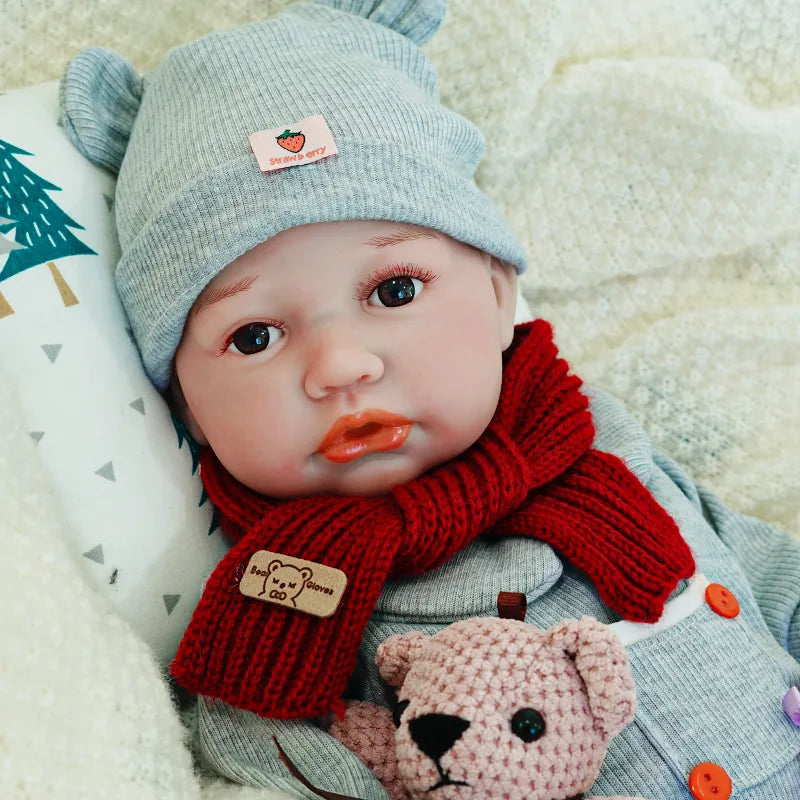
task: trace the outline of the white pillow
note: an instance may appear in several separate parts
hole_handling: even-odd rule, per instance
[[[172,658],[200,594],[201,584],[226,550],[187,443],[176,430],[165,402],[146,378],[113,284],[113,268],[119,255],[113,216],[114,178],[79,155],[59,126],[56,81],[0,95],[0,367],[17,387],[28,426],[64,516],[72,550],[87,579],[150,646],[163,664]]]

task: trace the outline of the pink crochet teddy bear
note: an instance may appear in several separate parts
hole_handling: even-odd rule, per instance
[[[392,800],[466,800],[561,800],[582,797],[596,779],[610,739],[635,718],[636,696],[626,652],[611,630],[591,617],[564,621],[545,630],[515,619],[485,617],[456,622],[430,638],[418,632],[392,636],[380,644],[375,659],[382,677],[397,690],[398,703],[394,711],[360,700],[349,703],[343,720],[334,722],[329,732],[354,752],[378,777]]]

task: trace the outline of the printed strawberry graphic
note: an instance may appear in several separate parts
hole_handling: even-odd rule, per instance
[[[300,132],[293,132],[288,129],[286,129],[281,135],[276,138],[277,143],[283,148],[293,153],[299,152],[302,148],[305,142],[305,136]]]

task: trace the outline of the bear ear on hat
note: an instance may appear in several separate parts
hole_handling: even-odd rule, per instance
[[[113,51],[103,48],[94,47],[83,50],[70,60],[61,79],[59,87],[60,119],[67,136],[77,149],[93,163],[117,174],[124,157],[135,118],[139,109],[143,93],[143,81],[129,61]]]
[[[408,37],[418,45],[422,45],[432,38],[442,23],[446,9],[446,0],[317,0],[318,3],[366,18],[373,22],[380,24]]]

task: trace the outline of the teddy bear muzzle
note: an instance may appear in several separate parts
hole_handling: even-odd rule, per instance
[[[454,780],[445,772],[440,763],[440,759],[455,743],[469,726],[470,722],[458,716],[435,713],[429,713],[409,720],[408,725],[410,736],[419,749],[432,760],[439,774],[439,781],[428,789],[429,792],[447,785],[458,785],[469,786],[467,782]]]

